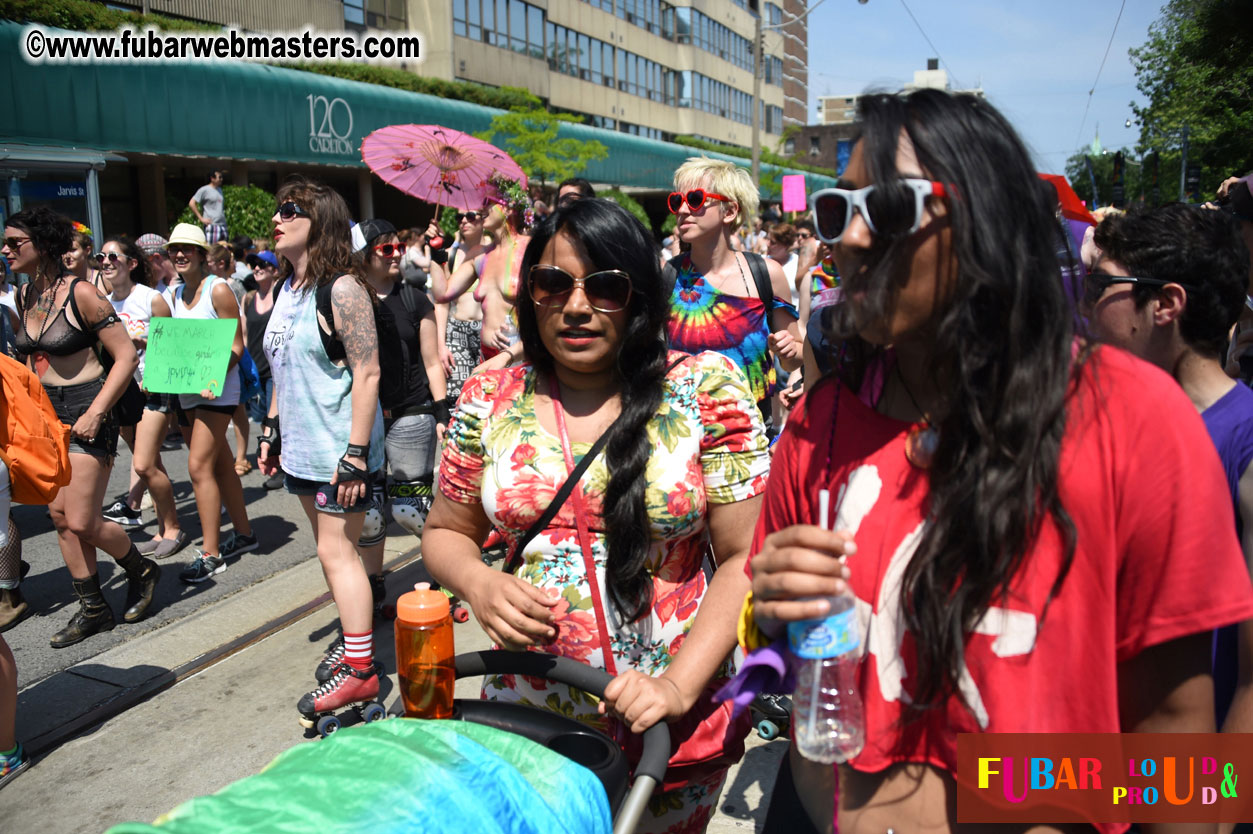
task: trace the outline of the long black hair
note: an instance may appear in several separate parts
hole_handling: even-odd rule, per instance
[[[901,598],[906,626],[917,638],[917,685],[908,717],[914,720],[958,694],[966,640],[994,602],[1004,603],[1010,586],[1046,522],[1056,524],[1065,552],[1048,598],[1055,597],[1073,562],[1076,532],[1059,496],[1059,457],[1066,421],[1066,400],[1072,381],[1075,328],[1072,305],[1062,284],[1058,254],[1061,229],[1024,146],[1009,123],[989,104],[977,97],[923,89],[908,95],[867,94],[859,100],[860,138],[871,182],[886,182],[901,176],[895,165],[902,134],[912,143],[925,175],[946,185],[957,279],[931,323],[930,376],[942,381],[946,399],[933,417],[940,439],[929,473],[928,522],[916,552],[906,568]],[[857,318],[890,318],[900,284],[908,278],[909,241],[877,237],[867,255],[868,272],[843,279],[867,294]],[[880,350],[857,337],[851,309],[841,309],[831,318],[835,336],[850,347],[838,374],[856,390]]]
[[[652,540],[645,498],[645,470],[652,448],[645,427],[657,412],[664,394],[668,347],[666,331],[670,308],[651,236],[633,216],[611,200],[582,198],[557,209],[540,224],[526,249],[521,266],[522,279],[517,302],[518,330],[528,358],[537,370],[551,375],[555,361],[540,337],[537,316],[526,279],[532,266],[540,262],[545,248],[555,235],[564,233],[578,241],[597,269],[620,269],[631,276],[633,290],[615,368],[620,385],[622,415],[606,445],[606,463],[610,475],[604,502],[604,522],[607,535],[607,582],[609,597],[619,617],[633,623],[649,611],[652,600],[652,582],[644,566]]]

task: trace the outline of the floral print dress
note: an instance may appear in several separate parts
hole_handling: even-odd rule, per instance
[[[702,567],[707,549],[707,506],[744,500],[764,492],[770,461],[769,447],[751,389],[741,369],[723,355],[704,351],[669,370],[663,402],[646,428],[653,451],[646,468],[646,499],[654,543],[646,563],[653,581],[653,609],[636,623],[624,623],[616,616],[605,585],[607,548],[602,509],[609,473],[602,454],[588,469],[581,482],[594,562],[610,646],[602,645],[572,501],[568,499],[547,528],[527,543],[517,575],[539,587],[555,589],[563,598],[555,610],[556,639],[541,649],[604,669],[607,650],[618,672],[631,668],[655,677],[665,671],[689,631],[708,583]],[[538,423],[535,406],[536,372],[528,364],[477,375],[467,381],[449,426],[438,486],[447,498],[463,503],[480,503],[513,552],[517,540],[546,509],[568,475],[561,441]],[[605,718],[597,713],[598,700],[565,685],[505,674],[485,680],[484,697],[539,705],[607,729]],[[591,443],[573,443],[571,452],[578,461]]]

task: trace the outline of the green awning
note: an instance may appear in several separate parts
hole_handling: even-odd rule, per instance
[[[107,151],[313,165],[363,167],[359,152],[361,140],[376,128],[399,123],[439,124],[469,133],[484,131],[499,109],[279,67],[236,61],[74,65],[28,64],[21,53],[22,24],[0,20],[0,66],[9,81],[0,87],[0,111],[12,116],[0,121],[0,141]],[[609,149],[609,158],[591,163],[583,175],[593,181],[633,187],[669,190],[673,172],[687,157],[702,153],[692,148],[582,125],[563,125],[561,135],[602,141]],[[785,173],[804,173],[809,191],[834,185],[834,178],[786,169]],[[712,156],[749,167],[744,159],[708,153]]]

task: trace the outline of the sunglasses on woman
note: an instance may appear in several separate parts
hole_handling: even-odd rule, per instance
[[[278,208],[277,212],[281,221],[285,222],[289,222],[298,217],[310,217],[310,214],[293,201],[288,201],[281,204]]]
[[[920,229],[926,197],[947,197],[945,186],[941,183],[919,178],[903,178],[892,182],[871,185],[855,190],[836,188],[819,190],[810,197],[810,207],[817,238],[825,243],[833,244],[841,239],[852,220],[854,211],[859,212],[873,234],[891,237],[904,237]]]
[[[477,222],[481,213],[480,212],[468,211],[470,212],[456,213],[455,217],[457,223],[461,223],[463,221],[467,221],[471,223]]]
[[[701,189],[693,189],[686,192],[672,192],[668,195],[667,204],[670,212],[674,214],[678,213],[685,201],[692,212],[699,211],[704,205],[707,200],[729,202],[730,198],[723,195]]]
[[[99,265],[103,266],[106,260],[110,263],[115,265],[120,261],[126,261],[129,259],[126,255],[113,252],[103,253],[94,254],[93,260]]]
[[[1088,272],[1084,279],[1084,303],[1090,307],[1096,305],[1109,287],[1116,284],[1129,284],[1160,288],[1172,283],[1182,287],[1186,290],[1193,292],[1197,291],[1195,287],[1181,282],[1131,276],[1124,276],[1110,275],[1098,272]]]
[[[591,307],[600,312],[608,313],[620,311],[627,307],[632,293],[631,276],[620,270],[605,270],[592,273],[581,278],[576,278],[561,268],[549,265],[534,265],[529,272],[528,288],[533,302],[537,307],[554,308],[562,307],[576,288],[583,290]]]
[[[393,255],[399,255],[403,256],[407,250],[407,244],[403,243],[394,244],[388,243],[374,246],[373,251],[385,258],[393,257]]]

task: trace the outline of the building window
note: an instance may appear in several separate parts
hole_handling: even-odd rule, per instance
[[[810,143],[809,150],[809,155],[815,157],[819,155],[821,150],[820,143],[820,136],[809,136]]]
[[[784,141],[784,155],[789,156],[794,155],[796,151],[795,144],[795,139],[790,137]]]

